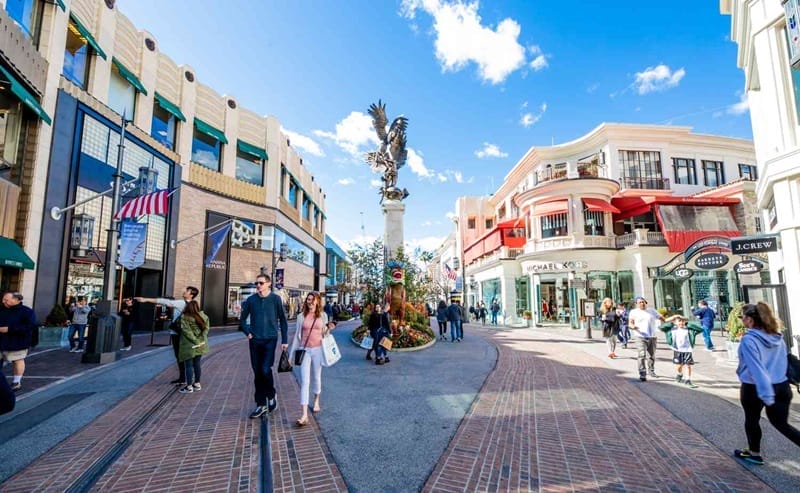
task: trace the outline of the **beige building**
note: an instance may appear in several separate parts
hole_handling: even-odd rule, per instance
[[[761,283],[760,274],[739,274],[734,268],[739,259],[730,255],[730,238],[758,231],[761,225],[751,214],[755,182],[754,155],[751,141],[692,133],[688,127],[604,123],[578,139],[560,145],[531,148],[510,171],[497,191],[491,197],[467,197],[457,200],[460,251],[465,265],[468,304],[499,302],[506,324],[526,324],[524,317],[528,311],[537,323],[556,321],[577,326],[588,301],[592,305],[607,297],[630,304],[637,295],[644,295],[652,305],[687,314],[698,299],[708,299],[723,316],[741,295],[741,283]]]

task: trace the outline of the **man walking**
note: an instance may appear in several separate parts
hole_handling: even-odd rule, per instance
[[[703,331],[703,335],[706,346],[706,351],[714,351],[714,346],[711,337],[711,332],[713,329],[716,316],[715,312],[710,308],[705,300],[698,300],[698,308],[692,312],[700,321]]]
[[[453,299],[447,309],[447,316],[451,329],[451,342],[461,341],[462,335],[462,311],[456,299]]]
[[[648,375],[656,379],[657,375],[654,371],[654,367],[657,337],[657,333],[659,322],[664,322],[664,317],[655,310],[651,308],[647,308],[647,300],[641,296],[636,298],[635,303],[637,307],[630,312],[628,316],[628,325],[632,332],[638,351],[638,362],[639,380],[645,382]],[[645,373],[645,364],[647,367],[647,373]]]
[[[183,292],[181,301],[167,298],[156,298],[134,297],[135,301],[142,303],[153,303],[167,307],[173,308],[172,321],[169,331],[171,341],[179,372],[179,377],[169,383],[181,386],[186,386],[185,364],[178,359],[180,339],[180,334],[174,329],[180,327],[180,323],[178,319],[189,301],[195,300],[200,291],[194,286],[187,286]]]
[[[91,307],[87,306],[85,297],[78,297],[77,304],[73,304],[70,306],[71,318],[71,322],[68,339],[70,346],[69,352],[83,352],[84,348],[84,335]],[[74,342],[74,336],[76,331],[78,335],[77,347]]]
[[[256,277],[256,293],[247,298],[243,303],[240,320],[250,319],[249,327],[240,322],[240,330],[245,333],[249,342],[249,349],[251,364],[254,374],[255,397],[256,407],[250,414],[250,418],[258,418],[269,412],[273,412],[278,406],[272,368],[274,362],[279,328],[281,337],[281,351],[286,350],[288,346],[288,325],[281,298],[276,294],[270,292],[271,284],[271,279],[268,275],[262,274]]]
[[[493,325],[497,325],[498,321],[497,317],[500,310],[500,306],[498,302],[494,299],[491,305],[491,322]]]
[[[23,295],[17,292],[8,292],[3,295],[0,311],[0,360],[6,360],[12,363],[13,380],[11,389],[16,392],[22,389],[21,382],[25,368],[25,359],[31,344],[32,334],[37,325],[34,312],[31,308],[22,305]]]

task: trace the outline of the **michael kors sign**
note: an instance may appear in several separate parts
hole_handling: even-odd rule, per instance
[[[761,237],[749,237],[731,238],[731,250],[733,254],[739,255],[743,255],[755,253],[772,252],[778,251],[778,238],[774,236],[765,236]]]

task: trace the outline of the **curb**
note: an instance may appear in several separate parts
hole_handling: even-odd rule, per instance
[[[411,348],[394,348],[389,351],[393,352],[410,352],[422,350],[427,349],[435,344],[438,341],[434,338],[428,343],[422,346]],[[351,335],[350,340],[353,344],[362,349],[359,343],[355,341],[355,340]]]

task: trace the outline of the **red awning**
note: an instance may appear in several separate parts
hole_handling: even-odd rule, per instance
[[[702,238],[710,236],[737,237],[741,235],[737,228],[735,221],[728,206],[687,204],[659,204],[656,208],[656,218],[660,225],[670,252],[683,252],[689,245]]]
[[[734,197],[707,197],[685,196],[625,196],[612,199],[613,204],[621,211],[615,214],[614,220],[617,221],[644,214],[652,210],[653,204],[670,205],[698,205],[721,206],[738,204],[740,200]]]
[[[524,217],[521,217],[509,220],[497,224],[496,228],[502,229],[517,228],[524,227]]]
[[[533,207],[535,216],[541,216],[550,215],[568,212],[568,200],[557,200],[553,201],[534,205]]]
[[[591,198],[583,198],[584,204],[589,211],[596,211],[609,212],[617,214],[621,211],[616,207],[606,202],[601,199]]]

